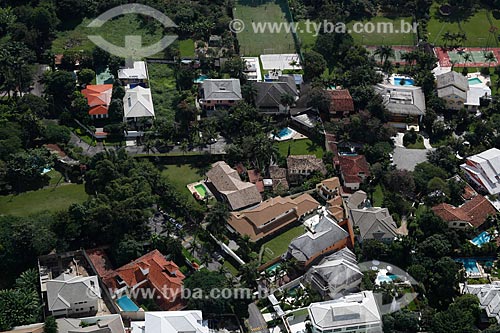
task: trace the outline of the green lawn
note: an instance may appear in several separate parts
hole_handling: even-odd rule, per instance
[[[487,10],[480,10],[470,17],[458,22],[454,22],[450,20],[446,21],[441,18],[439,12],[439,5],[435,2],[431,8],[431,18],[428,24],[428,41],[437,46],[443,46],[444,44],[442,37],[447,31],[451,33],[457,33],[462,32],[466,33],[467,40],[463,44],[462,46],[476,47],[484,47],[488,46],[493,47],[498,47],[498,42],[495,35],[489,33],[490,26],[494,26],[500,29],[500,20],[496,20],[492,15],[488,14]]]
[[[175,118],[175,108],[176,106],[174,102],[179,94],[176,87],[176,81],[174,71],[170,65],[166,64],[150,63],[148,66],[148,70],[150,77],[150,86],[152,93],[152,99],[153,99],[156,117],[169,119],[167,121],[173,122]]]
[[[295,238],[305,233],[303,224],[298,226],[290,229],[267,242],[261,246],[265,248],[263,254],[262,259],[262,263],[267,262],[285,253],[291,241]]]
[[[240,275],[238,269],[234,266],[227,260],[225,260],[223,264],[223,268],[224,267],[234,276]]]
[[[409,144],[406,147],[406,148],[411,149],[425,149],[425,146],[423,141],[423,137],[419,135],[415,143]]]
[[[195,53],[195,45],[193,40],[192,39],[189,39],[185,40],[180,40],[179,43],[179,48],[181,57],[193,57]]]
[[[47,188],[35,191],[28,192],[17,195],[0,196],[0,212],[3,214],[9,214],[19,216],[26,216],[43,211],[58,211],[66,209],[72,204],[84,202],[88,196],[85,192],[83,184],[68,184],[53,188]]]
[[[54,186],[58,184],[60,182],[64,182],[64,178],[62,174],[59,172],[53,169],[51,171],[46,174],[50,178],[49,183],[50,186]]]
[[[64,53],[69,50],[72,51],[84,51],[91,52],[95,45],[89,40],[87,36],[92,35],[101,36],[110,43],[118,46],[123,47],[125,43],[125,36],[132,35],[138,35],[142,36],[142,41],[143,45],[151,45],[159,41],[163,36],[163,30],[159,25],[154,29],[149,29],[143,25],[136,15],[124,15],[116,18],[107,22],[102,26],[98,28],[88,28],[87,26],[93,19],[86,19],[72,30],[60,32],[59,31],[56,38],[53,42],[52,50],[55,54]]]
[[[373,194],[373,203],[372,203],[374,207],[381,207],[383,203],[384,197],[382,187],[380,184],[375,187],[375,190]]]
[[[247,56],[257,56],[268,53],[295,53],[295,46],[292,34],[283,27],[279,32],[275,30],[275,33],[270,33],[268,28],[264,33],[256,33],[253,28],[252,23],[263,22],[267,22],[279,24],[288,22],[284,9],[288,10],[288,4],[286,0],[237,0],[235,6],[233,13],[235,18],[243,21],[245,26],[244,30],[237,34],[240,47],[240,54]]]
[[[370,19],[362,21],[364,23],[371,23],[375,29],[373,33],[369,33],[365,32],[361,33],[352,32],[354,24],[359,21],[347,23],[347,28],[354,40],[357,44],[370,46],[389,45],[415,45],[416,34],[412,32],[410,33],[400,33],[401,29],[406,28],[402,26],[402,21],[411,25],[412,21],[411,17],[388,18],[388,17],[377,16]],[[390,30],[385,30],[388,33],[381,33],[384,31],[384,24],[388,24],[392,24],[392,28],[394,33],[390,33]],[[365,30],[371,29],[370,25],[365,26]],[[380,33],[376,32],[380,30]]]
[[[185,195],[192,204],[200,204],[193,196],[186,186],[191,183],[193,183],[204,179],[204,175],[201,170],[191,165],[165,165],[162,171],[162,175],[167,176],[170,182],[181,194]]]
[[[314,46],[316,41],[316,37],[314,32],[309,31],[308,33],[307,29],[307,25],[304,21],[300,21],[299,24],[297,33],[301,44],[300,43],[302,52],[303,51],[307,51],[312,50]]]
[[[280,142],[276,143],[276,147],[277,146],[281,155],[285,157],[288,156],[288,150],[290,145],[290,155],[315,155],[319,158],[323,157],[324,152],[322,147],[315,144],[309,139],[301,139],[299,140],[293,140]]]

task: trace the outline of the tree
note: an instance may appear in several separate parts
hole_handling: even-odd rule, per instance
[[[81,69],[78,73],[78,77],[79,83],[83,85],[87,85],[91,83],[96,77],[96,73],[91,69],[85,68],[83,69]]]
[[[71,135],[71,131],[68,127],[64,126],[62,126],[52,123],[48,123],[45,128],[44,131],[43,135],[47,141],[47,142],[51,143],[55,143],[66,144],[70,141]]]
[[[324,89],[320,88],[313,88],[310,93],[309,97],[308,106],[312,107],[316,109],[322,114],[329,114],[331,99],[327,92]]]
[[[243,83],[246,79],[246,76],[244,72],[246,69],[246,64],[245,60],[238,56],[236,56],[229,59],[225,62],[223,67],[223,71],[229,74],[231,78],[237,78],[241,80]]]
[[[208,314],[215,313],[226,313],[231,311],[230,306],[230,300],[226,299],[213,297],[212,290],[218,289],[219,290],[229,286],[225,275],[215,271],[202,270],[198,270],[184,280],[184,285],[185,289],[190,290],[193,294],[187,301],[187,305],[188,309],[196,309]],[[197,290],[197,296],[193,293]]]
[[[144,248],[142,244],[129,235],[125,235],[116,248],[115,253],[115,259],[118,267],[122,266],[140,257],[144,254]]]
[[[75,91],[76,87],[75,79],[73,73],[65,71],[57,71],[55,72],[46,72],[44,77],[45,89],[45,93],[50,96],[56,112],[54,115],[58,115],[63,110],[65,110],[68,105],[71,105],[71,97]]]
[[[19,192],[27,189],[39,187],[42,183],[43,178],[42,172],[44,168],[52,167],[54,158],[46,149],[42,148],[29,149],[31,150],[24,151],[11,155],[11,158],[7,161],[8,173],[7,177],[14,188]]]
[[[222,202],[217,202],[210,210],[205,218],[205,223],[207,223],[207,230],[216,236],[223,234],[226,229],[227,220],[229,217],[229,212],[228,208],[226,204]]]
[[[464,295],[457,298],[454,303],[452,303],[446,311],[438,312],[434,317],[432,324],[432,333],[458,332],[471,333],[478,331],[475,325],[479,318],[480,311],[478,298],[474,295]]]
[[[304,80],[308,82],[312,81],[315,78],[319,78],[325,71],[327,67],[327,63],[321,54],[317,52],[313,51],[309,51],[304,54],[304,62],[303,66],[304,74]]]
[[[256,85],[249,82],[247,83],[241,87],[243,97],[246,103],[250,104],[251,105],[255,105],[255,99],[258,93]]]
[[[386,45],[382,45],[377,47],[374,53],[374,55],[379,56],[384,66],[386,65],[390,57],[394,57],[394,49],[390,46]]]
[[[485,59],[488,64],[488,68],[490,68],[492,62],[496,62],[497,60],[493,52],[488,52],[484,54]]]
[[[56,321],[54,317],[53,316],[49,316],[45,319],[44,326],[44,333],[58,333],[58,326]]]

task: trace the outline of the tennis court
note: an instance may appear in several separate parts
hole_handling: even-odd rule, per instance
[[[451,67],[454,62],[454,67],[482,67],[495,66],[500,58],[500,48],[468,48],[449,50],[440,47],[435,49],[435,53],[439,60],[440,67]],[[489,63],[486,56],[486,55],[491,52],[494,54],[496,60]],[[469,54],[470,59],[467,61],[465,61],[466,54]]]
[[[296,54],[261,54],[260,58],[262,65],[263,70],[272,70],[276,69],[283,70],[294,70],[301,69],[300,60],[299,56]]]
[[[412,52],[415,48],[416,47],[408,46],[392,46],[393,52],[394,50],[394,55],[393,57],[389,57],[389,61],[393,63],[398,63],[402,65],[406,65],[406,61],[402,59],[402,55],[406,53]],[[379,56],[374,54],[377,48],[378,47],[372,46],[367,46],[366,48],[368,51],[374,58],[378,63],[381,63],[381,60]]]

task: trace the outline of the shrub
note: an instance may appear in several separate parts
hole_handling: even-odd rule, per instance
[[[403,145],[406,146],[410,144],[415,144],[417,140],[418,136],[418,135],[413,129],[403,135]]]
[[[487,67],[483,67],[480,69],[480,73],[484,76],[490,75],[490,69]]]

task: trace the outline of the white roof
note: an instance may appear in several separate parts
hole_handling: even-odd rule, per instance
[[[124,117],[127,118],[152,117],[156,116],[155,115],[154,107],[153,105],[151,91],[149,88],[144,88],[140,86],[137,86],[132,89],[128,88],[123,99],[124,113]]]
[[[202,311],[159,311],[157,312],[145,312],[145,321],[141,322],[132,322],[131,325],[132,330],[131,333],[209,333],[209,328],[203,321]]]
[[[98,298],[101,298],[101,292],[99,286],[97,276],[87,276],[89,277],[76,276],[68,274],[62,274],[55,279],[46,281],[48,305],[49,311],[55,311],[59,310],[70,309],[75,303],[85,301],[94,301]]]
[[[351,294],[335,300],[311,304],[308,309],[312,324],[323,331],[330,329],[370,324],[381,325],[381,317],[373,292],[369,291],[364,291],[360,293]]]
[[[463,289],[463,293],[472,294],[477,296],[480,303],[480,307],[486,310],[487,317],[495,318],[499,324],[500,322],[500,285],[497,281],[492,284],[472,285],[462,285]]]
[[[480,105],[480,98],[483,97],[488,96],[486,97],[491,97],[491,90],[489,87],[485,86],[470,86],[468,91],[467,92],[467,99],[465,103],[464,102],[465,105],[478,106]]]
[[[144,61],[135,61],[132,68],[125,68],[119,69],[118,74],[119,79],[134,79],[143,80],[148,79],[148,74],[146,64]]]
[[[490,194],[495,194],[500,193],[500,150],[496,148],[492,148],[481,153],[470,157],[467,159],[474,165],[465,164],[461,165],[462,169],[481,181],[481,185],[485,187]]]

